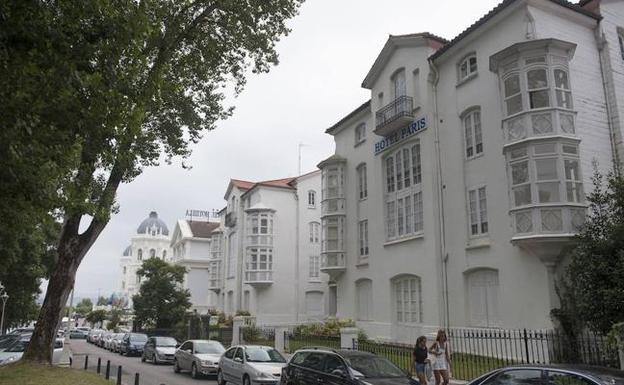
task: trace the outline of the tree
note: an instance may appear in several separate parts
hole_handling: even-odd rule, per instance
[[[103,321],[107,318],[107,312],[104,310],[94,310],[96,311],[91,311],[86,317],[87,322],[91,323],[94,328],[97,323],[101,325]]]
[[[97,306],[104,306],[108,305],[108,300],[107,298],[103,296],[99,296],[97,300]]]
[[[142,283],[138,294],[133,296],[134,318],[136,324],[142,327],[165,328],[172,328],[181,320],[191,305],[189,291],[181,288],[186,270],[183,266],[172,265],[158,258],[150,258],[144,261],[137,274],[145,279]]]
[[[132,2],[117,0],[86,0],[78,3],[29,1],[0,3],[0,100],[1,132],[13,154],[7,173],[12,184],[24,183],[39,197],[35,220],[51,212],[62,224],[55,250],[56,262],[31,341],[23,357],[27,361],[50,362],[54,338],[62,309],[68,297],[81,261],[118,208],[114,197],[120,184],[132,181],[145,167],[158,165],[161,160],[170,161],[174,157],[187,158],[190,153],[189,144],[198,142],[203,132],[213,129],[216,121],[230,116],[233,109],[223,106],[225,86],[232,85],[235,93],[242,91],[250,67],[254,72],[267,72],[271,65],[277,64],[276,41],[288,32],[285,22],[297,13],[302,0],[201,1],[183,0],[174,2],[159,0]],[[20,176],[20,172],[42,175],[42,179]]]
[[[76,305],[75,309],[75,313],[85,316],[89,314],[92,310],[93,308],[93,304],[90,298],[84,298]]]
[[[587,199],[590,207],[588,219],[578,236],[576,245],[568,254],[570,261],[565,274],[559,285],[562,306],[552,313],[569,335],[585,327],[605,334],[609,332],[614,324],[624,321],[624,242],[624,179],[621,175],[609,174],[605,185],[603,176],[596,171],[594,178],[594,189]]]
[[[113,331],[117,332],[118,331],[118,327],[121,321],[121,317],[123,314],[123,310],[118,308],[112,308],[108,318],[109,319],[109,323],[107,325],[107,329]]]

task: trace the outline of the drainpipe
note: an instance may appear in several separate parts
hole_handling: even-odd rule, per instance
[[[444,187],[442,179],[441,158],[439,124],[437,92],[437,85],[439,81],[439,72],[432,60],[429,60],[430,67],[434,75],[434,79],[432,83],[433,98],[434,116],[433,120],[434,128],[437,177],[438,181],[437,185],[438,211],[440,231],[440,254],[442,270],[443,294],[443,305],[444,313],[443,317],[444,327],[448,328],[450,324],[450,310],[448,288],[448,276],[447,272],[448,264],[448,255],[446,251],[445,217],[444,214]]]
[[[300,227],[300,205],[298,193],[298,186],[294,194],[295,203],[296,207],[295,244],[295,306],[295,323],[299,323],[299,317],[300,309],[299,311],[300,285],[300,235],[299,231]]]

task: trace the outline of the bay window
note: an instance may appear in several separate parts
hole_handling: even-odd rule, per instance
[[[272,272],[273,252],[272,248],[262,248],[252,247],[247,249],[246,269],[245,276],[246,281],[251,282],[272,281]]]
[[[266,212],[254,211],[247,214],[248,226],[247,241],[248,245],[272,245],[273,241],[273,212]]]
[[[386,192],[385,196],[386,236],[387,240],[392,240],[404,238],[416,235],[422,232],[423,226],[422,179],[421,152],[419,140],[417,140],[396,149],[388,154],[385,159],[385,170]]]

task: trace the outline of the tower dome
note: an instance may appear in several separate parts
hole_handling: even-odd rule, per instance
[[[149,213],[149,217],[142,221],[137,230],[137,234],[151,234],[153,230],[157,234],[168,235],[169,231],[165,222],[158,218],[157,212],[153,211]]]
[[[124,256],[132,256],[132,249],[131,245],[128,245],[126,249],[124,250],[123,255]]]

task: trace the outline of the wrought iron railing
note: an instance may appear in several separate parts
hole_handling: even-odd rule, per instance
[[[397,98],[393,101],[376,112],[376,130],[402,117],[414,117],[413,108],[413,98],[405,95]]]

